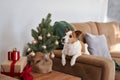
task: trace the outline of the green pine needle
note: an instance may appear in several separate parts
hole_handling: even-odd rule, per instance
[[[29,49],[30,47],[33,52],[38,52],[49,53],[54,50],[55,50],[58,45],[55,44],[55,41],[58,40],[58,36],[54,35],[53,34],[53,25],[51,25],[51,20],[52,22],[51,18],[51,14],[49,13],[46,18],[43,18],[41,22],[42,23],[38,23],[40,24],[36,27],[37,31],[33,29],[32,28],[31,33],[32,37],[38,42],[36,44],[32,43],[28,43]],[[39,40],[39,38],[37,37],[41,36],[43,38]],[[46,49],[45,49],[41,46],[45,45],[46,47]],[[50,37],[47,36],[48,32],[50,35]]]

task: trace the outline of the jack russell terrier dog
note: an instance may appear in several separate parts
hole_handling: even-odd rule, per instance
[[[68,28],[66,28],[66,34],[61,40],[61,41],[64,46],[62,52],[62,65],[64,66],[66,63],[66,58],[65,60],[66,56],[66,55],[71,56],[73,56],[70,63],[72,67],[74,65],[77,58],[78,57],[83,54],[89,54],[88,49],[87,50],[88,45],[83,43],[83,42],[78,40],[78,38],[80,35],[81,33],[82,35],[82,32],[78,30],[76,31],[72,31]]]

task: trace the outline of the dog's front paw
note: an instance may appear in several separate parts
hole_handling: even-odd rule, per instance
[[[62,60],[62,65],[65,66],[66,62],[65,60]]]
[[[74,66],[75,64],[75,60],[72,59],[70,63],[71,66]]]

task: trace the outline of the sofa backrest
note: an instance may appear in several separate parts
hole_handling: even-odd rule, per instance
[[[97,24],[99,34],[104,34],[106,37],[108,45],[109,48],[111,53],[116,53],[114,54],[119,53],[120,53],[120,28],[118,24],[119,23],[113,22],[110,22],[106,23],[96,23],[96,26]]]
[[[73,26],[75,30],[79,30],[83,32],[83,33],[80,37],[80,41],[81,39],[84,43],[85,41],[84,37],[86,33],[87,32],[92,34],[99,35],[104,34],[106,37],[109,49],[113,46],[119,43],[120,43],[120,32],[119,25],[115,22],[109,22],[105,23],[101,22],[86,22],[84,23],[71,23]]]
[[[96,24],[93,22],[87,22],[83,23],[71,23],[75,30],[79,30],[83,32],[83,33],[80,37],[79,39],[84,42],[85,42],[85,38],[84,37],[86,32],[93,34],[98,35],[98,32]]]

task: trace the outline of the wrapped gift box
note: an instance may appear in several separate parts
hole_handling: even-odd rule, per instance
[[[18,49],[14,48],[13,51],[9,51],[8,54],[8,60],[16,61],[20,59],[20,52],[16,50]]]
[[[22,73],[24,69],[27,64],[27,57],[22,57],[17,61],[15,62],[14,67],[14,71],[15,72],[11,72],[11,64],[15,61],[12,61],[8,60],[4,62],[1,66],[1,72],[4,73],[12,74],[13,76],[15,75],[12,73],[16,73],[14,74],[19,73]]]

